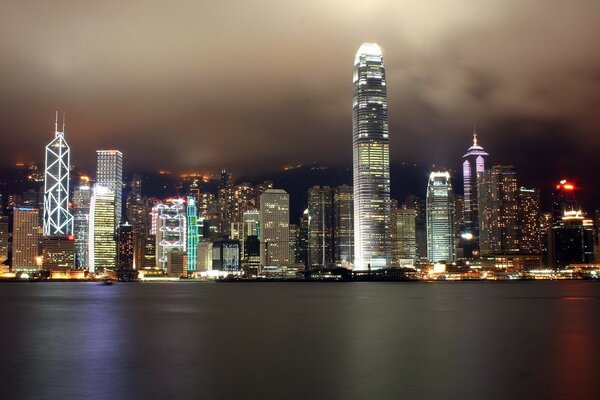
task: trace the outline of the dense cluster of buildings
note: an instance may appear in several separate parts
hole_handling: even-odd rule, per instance
[[[53,140],[45,147],[45,168],[30,167],[29,179],[44,186],[38,191],[30,190],[22,194],[1,194],[2,213],[0,220],[0,261],[3,273],[28,275],[42,271],[54,278],[78,278],[88,276],[117,275],[125,279],[145,278],[218,277],[233,275],[248,277],[284,277],[343,268],[358,271],[404,269],[445,271],[453,268],[468,271],[531,271],[592,266],[597,256],[599,212],[594,218],[579,206],[574,185],[564,179],[554,187],[552,210],[542,211],[539,189],[520,186],[514,165],[488,165],[489,155],[478,142],[477,132],[473,132],[473,142],[462,159],[462,194],[455,193],[450,170],[431,170],[423,199],[411,194],[401,201],[391,199],[386,79],[382,53],[376,44],[365,43],[355,55],[353,81],[353,185],[308,187],[306,208],[301,216],[290,216],[290,194],[267,181],[259,184],[237,183],[225,169],[217,176],[188,175],[182,181],[180,195],[165,199],[144,196],[141,176],[134,174],[129,182],[124,181],[123,168],[124,154],[117,150],[98,150],[95,177],[83,176],[72,186],[70,149],[65,138],[65,126],[59,129],[57,116]]]

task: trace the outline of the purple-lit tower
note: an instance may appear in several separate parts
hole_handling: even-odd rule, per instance
[[[474,128],[473,137],[473,143],[463,158],[464,209],[464,218],[465,232],[463,232],[463,238],[470,241],[474,241],[476,249],[479,236],[478,199],[477,182],[480,175],[484,172],[485,166],[485,157],[489,156],[478,143],[476,130]]]

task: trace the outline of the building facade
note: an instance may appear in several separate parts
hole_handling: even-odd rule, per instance
[[[352,124],[353,132],[353,177],[354,209],[354,269],[359,270],[385,268],[390,260],[389,226],[390,222],[390,177],[387,96],[385,69],[381,50],[376,43],[364,43],[359,49],[354,59]]]
[[[428,260],[432,262],[444,261],[451,262],[455,260],[455,233],[453,217],[454,213],[454,196],[449,172],[445,171],[441,172],[431,172],[427,189],[426,212]]]
[[[121,221],[122,210],[123,170],[123,153],[117,150],[97,150],[97,172],[96,185],[108,188],[115,195],[115,213],[114,217],[115,221],[115,226],[119,225]]]
[[[274,266],[283,267],[289,265],[289,194],[283,190],[279,189],[266,189],[260,196],[260,252],[261,266]]]

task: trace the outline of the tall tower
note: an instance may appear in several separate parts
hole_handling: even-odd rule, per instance
[[[455,258],[454,231],[454,197],[452,187],[450,180],[450,174],[446,171],[441,172],[431,172],[427,192],[426,208],[427,222],[427,237],[428,259],[432,262],[442,261],[452,262]]]
[[[123,153],[117,150],[97,150],[97,175],[96,184],[107,188],[114,193],[115,199],[115,226],[119,226],[121,221],[122,205],[123,171]]]
[[[90,202],[88,244],[88,268],[90,272],[106,268],[113,269],[116,267],[117,249],[115,238],[115,232],[116,228],[114,216],[115,214],[115,195],[110,189],[102,186],[96,185],[93,191]]]
[[[289,194],[283,190],[277,189],[266,189],[260,196],[260,214],[259,218],[260,234],[260,258],[262,266],[278,266],[280,267],[289,265]]]
[[[58,113],[57,111],[55,122],[55,138],[46,146],[45,153],[44,205],[44,211],[43,232],[45,236],[54,235],[67,235],[73,233],[73,220],[69,210],[69,181],[70,149],[64,138],[64,130],[65,125],[63,117],[62,131],[58,131]]]
[[[478,199],[477,179],[485,171],[485,159],[489,154],[485,152],[483,148],[478,144],[477,133],[474,128],[473,137],[473,143],[464,156],[463,167],[464,209],[464,222],[466,234],[471,234],[474,240],[478,240],[479,236]]]
[[[375,43],[364,43],[359,49],[354,59],[352,124],[353,130],[353,175],[354,209],[354,269],[361,270],[369,268],[377,269],[384,268],[389,264],[391,248],[389,240],[390,210],[390,175],[387,101],[385,71],[381,49]]]

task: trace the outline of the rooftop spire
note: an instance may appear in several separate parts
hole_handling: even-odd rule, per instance
[[[478,145],[477,140],[477,134],[476,127],[474,124],[473,135],[473,146],[477,146]]]
[[[62,130],[63,134],[65,132],[66,116],[66,112],[63,111],[63,117],[62,126]]]
[[[55,114],[55,136],[58,130],[58,112],[56,109]]]

